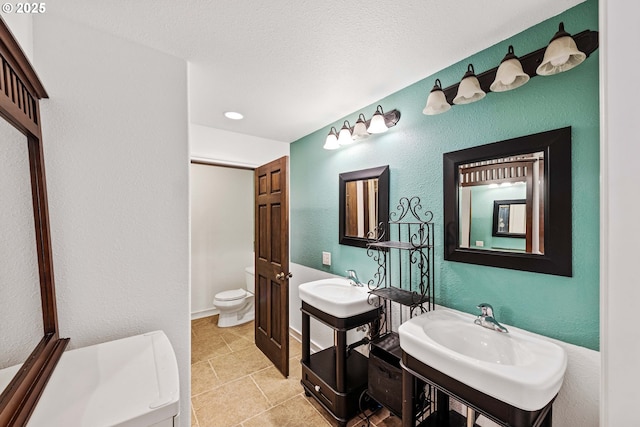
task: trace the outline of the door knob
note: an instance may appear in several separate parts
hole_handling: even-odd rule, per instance
[[[291,272],[284,274],[286,273],[282,272],[276,275],[276,279],[278,280],[282,280],[287,279],[292,277],[292,273],[289,273]]]

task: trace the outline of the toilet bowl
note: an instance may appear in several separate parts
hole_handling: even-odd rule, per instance
[[[254,275],[254,266],[245,268],[246,289],[241,288],[237,289],[220,292],[215,295],[213,303],[215,308],[219,310],[218,327],[228,327],[242,324],[253,320],[255,316],[254,311],[254,292],[255,288]]]

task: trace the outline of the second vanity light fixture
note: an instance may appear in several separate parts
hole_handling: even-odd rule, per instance
[[[372,134],[384,133],[391,127],[395,126],[400,118],[400,112],[395,109],[385,113],[380,105],[378,105],[376,111],[369,121],[361,112],[353,128],[347,119],[338,133],[335,127],[331,127],[330,131],[325,140],[324,149],[333,150],[369,137]]]
[[[438,78],[428,97],[426,105],[423,111],[424,115],[434,115],[443,113],[451,109],[451,104],[458,105],[471,103],[483,99],[487,92],[502,92],[515,89],[527,83],[531,77],[538,75],[547,76],[570,70],[581,63],[598,48],[598,32],[587,30],[572,36],[564,30],[564,23],[560,22],[558,31],[551,40],[548,46],[518,58],[515,54],[513,46],[509,46],[508,51],[498,67],[484,72],[476,76],[473,65],[469,64],[466,72],[459,83],[443,89]]]

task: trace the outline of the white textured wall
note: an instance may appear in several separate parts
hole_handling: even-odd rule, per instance
[[[601,260],[601,329],[603,409],[601,415],[601,426],[612,427],[638,425],[638,417],[635,409],[640,399],[638,384],[640,377],[640,341],[638,337],[638,302],[640,298],[640,282],[638,278],[638,242],[640,238],[638,219],[640,204],[638,193],[640,146],[636,143],[640,130],[637,101],[640,97],[640,81],[637,77],[638,60],[635,53],[640,35],[640,28],[636,22],[640,12],[640,3],[634,2],[600,0],[601,118],[601,195]]]
[[[191,214],[191,312],[193,318],[213,314],[213,298],[217,292],[245,287],[245,268],[253,264],[254,217],[253,170],[197,164],[192,164],[190,168]]]
[[[26,137],[7,122],[0,117],[0,369],[23,362],[43,336],[43,328],[35,229],[34,222],[29,162]]]
[[[50,96],[43,104],[42,113],[58,308],[61,335],[71,338],[70,348],[76,348],[158,329],[164,330],[176,351],[181,384],[181,426],[190,426],[190,376],[188,158],[187,67],[184,61],[51,15],[34,16],[34,54],[35,66]]]
[[[26,56],[33,62],[33,20],[31,14],[6,13],[2,13],[1,16],[20,45]],[[10,4],[16,5],[13,2]]]
[[[212,161],[224,164],[241,165],[251,167],[256,167],[289,154],[289,144],[282,142],[208,127],[190,123],[189,130],[190,149],[192,158]]]

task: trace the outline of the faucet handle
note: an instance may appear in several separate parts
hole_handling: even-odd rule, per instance
[[[484,317],[493,317],[493,308],[490,304],[486,303],[482,303],[477,306],[477,308],[481,310],[481,315]]]

